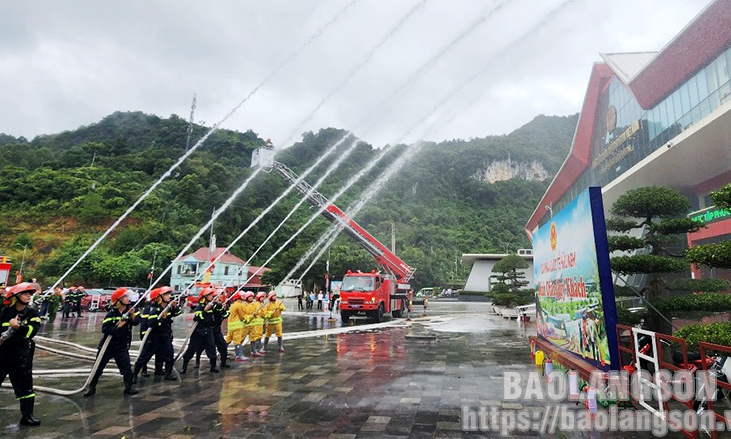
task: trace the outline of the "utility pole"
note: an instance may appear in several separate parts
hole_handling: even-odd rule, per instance
[[[186,153],[189,150],[191,137],[193,129],[194,119],[194,113],[196,106],[196,95],[195,93],[192,102],[190,114],[189,123],[187,131],[186,149]]]

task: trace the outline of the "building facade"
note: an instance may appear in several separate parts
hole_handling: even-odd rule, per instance
[[[471,269],[464,287],[464,291],[489,293],[497,281],[491,276],[495,275],[493,269],[494,265],[509,254],[463,254],[461,260],[463,265],[470,266]],[[517,254],[525,259],[528,263],[528,267],[519,271],[525,273],[525,280],[529,282],[524,288],[531,289],[535,287],[534,279],[533,260],[532,249],[520,249]]]
[[[525,226],[529,235],[550,219],[552,212],[563,208],[588,186],[601,186],[606,214],[619,196],[634,188],[649,186],[671,187],[688,196],[695,212],[690,215],[711,217],[709,228],[688,236],[688,245],[731,239],[731,217],[713,207],[708,194],[731,182],[731,0],[718,0],[711,3],[659,52],[617,53],[601,54],[603,61],[594,64],[569,155]]]
[[[204,282],[205,271],[212,261],[224,252],[225,248],[217,247],[212,251],[206,247],[201,247],[193,253],[183,256],[173,263],[171,277],[171,287],[176,290],[183,290],[195,282],[200,283]],[[249,271],[244,261],[229,252],[225,252],[221,258],[215,263],[210,276],[210,283],[222,286],[227,285],[237,287],[247,281]]]

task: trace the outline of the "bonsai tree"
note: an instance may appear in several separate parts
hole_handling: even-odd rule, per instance
[[[691,206],[689,200],[674,189],[654,186],[634,189],[620,196],[610,210],[612,217],[607,222],[607,229],[621,234],[608,237],[609,251],[635,251],[632,255],[615,256],[611,258],[611,268],[616,273],[625,275],[634,274],[648,274],[648,281],[639,292],[650,303],[666,296],[670,287],[667,275],[689,269],[682,253],[674,253],[670,250],[671,244],[681,242],[684,234],[699,230],[704,224],[685,217]],[[660,329],[659,319],[650,319],[648,326],[656,330]],[[635,229],[640,229],[640,237],[628,235]]]
[[[530,289],[523,288],[528,285],[529,281],[525,280],[526,275],[522,270],[528,268],[529,264],[524,258],[516,254],[512,254],[503,258],[495,264],[492,270],[493,273],[498,273],[491,276],[497,280],[497,282],[489,294],[495,305],[513,307],[530,303],[535,300],[534,291]]]
[[[731,269],[731,241],[725,241],[718,243],[701,245],[687,250],[686,255],[689,261],[695,264],[705,265],[714,268]],[[731,210],[731,183],[710,194],[712,200],[716,206],[721,209]]]

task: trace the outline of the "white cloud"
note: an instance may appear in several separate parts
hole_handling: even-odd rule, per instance
[[[66,130],[95,122],[111,112],[139,110],[164,116],[174,113],[187,117],[193,93],[198,93],[197,119],[214,124],[312,34],[352,0],[299,0],[295,2],[241,2],[231,0],[211,3],[193,1],[61,2],[47,0],[35,2],[3,2],[0,6],[3,26],[0,30],[0,132],[29,137]],[[487,64],[491,67],[440,109],[428,137],[434,140],[475,137],[509,132],[540,114],[567,114],[579,111],[592,63],[599,60],[599,52],[659,50],[705,6],[706,0],[588,1],[573,1],[536,29],[548,12],[563,2],[557,0],[545,1],[513,0],[443,55],[417,79],[410,82],[386,109],[380,110],[371,130],[356,133],[378,146],[395,140]],[[361,0],[279,71],[224,127],[242,130],[251,129],[274,140],[287,136],[384,36],[418,1]],[[411,77],[413,73],[496,1],[456,1],[430,0],[403,25],[356,75],[318,111],[301,131],[331,126],[353,130],[371,117],[375,108]],[[514,44],[526,31],[529,36]],[[507,48],[507,55],[494,56]]]

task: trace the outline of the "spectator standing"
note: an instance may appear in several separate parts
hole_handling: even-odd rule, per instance
[[[300,311],[304,310],[303,302],[303,298],[304,292],[302,291],[301,290],[297,296],[298,304],[298,311]]]
[[[322,310],[323,308],[323,295],[322,291],[319,291],[317,295],[317,310]]]

